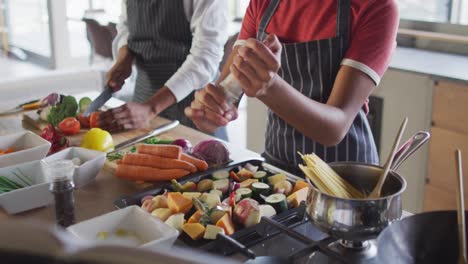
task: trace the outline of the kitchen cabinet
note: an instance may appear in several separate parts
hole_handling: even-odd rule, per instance
[[[461,149],[464,160],[463,165],[465,172],[468,167],[468,117],[467,113],[468,93],[468,85],[459,83],[445,81],[437,82],[434,88],[433,100],[432,123],[431,131],[432,137],[429,148],[428,173],[424,196],[424,211],[456,209],[456,177],[455,156],[454,152],[457,148]],[[468,181],[465,176],[464,187],[464,192],[468,193]],[[468,203],[468,196],[465,195],[465,203]]]

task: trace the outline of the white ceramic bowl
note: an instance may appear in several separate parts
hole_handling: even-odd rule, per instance
[[[105,153],[77,147],[74,147],[65,149],[50,156],[44,159],[15,165],[3,168],[0,168],[0,175],[5,176],[19,184],[24,185],[14,174],[20,171],[31,179],[33,183],[32,186],[27,187],[0,194],[0,206],[6,210],[8,214],[14,214],[51,204],[53,201],[53,196],[49,190],[50,180],[48,177],[45,162],[57,160],[72,159],[78,157],[81,161],[81,165],[77,166],[74,173],[73,178],[75,184],[75,188],[79,188],[93,181],[103,166],[105,159]]]
[[[137,247],[152,249],[168,249],[173,245],[179,234],[177,230],[167,225],[163,222],[137,206],[131,206],[123,209],[117,210],[68,227],[67,230],[84,242],[107,245],[125,245],[120,241],[99,238],[99,233],[104,232],[112,234],[119,229],[134,233],[139,239],[141,243]]]
[[[0,136],[0,149],[14,148],[17,151],[8,154],[0,155],[0,168],[5,167],[36,160],[40,160],[46,156],[51,146],[51,143],[36,134],[29,131],[24,131],[24,132],[8,135]]]
[[[15,182],[24,186],[25,184],[13,174],[21,173],[27,177],[32,181],[32,186],[27,187],[0,194],[0,205],[8,214],[14,214],[47,205],[53,202],[53,195],[50,193],[49,188],[48,179],[41,161],[33,161],[29,162],[2,168],[0,168],[0,175],[6,177]]]
[[[66,159],[70,160],[74,158],[79,158],[81,162],[81,165],[75,169],[74,173],[73,180],[75,184],[75,188],[79,188],[84,186],[94,180],[99,172],[103,166],[107,155],[103,152],[96,151],[78,147],[70,147],[54,154],[44,159],[45,162],[58,160],[62,160]]]

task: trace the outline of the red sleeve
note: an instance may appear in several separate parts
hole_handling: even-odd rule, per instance
[[[396,46],[396,38],[399,20],[398,8],[394,0],[375,0],[373,1],[368,1],[368,7],[362,9],[362,13],[357,15],[358,19],[357,23],[353,29],[351,34],[351,38],[349,47],[342,64],[361,70],[372,78],[377,85],[387,69],[391,59],[391,57]]]
[[[245,15],[243,19],[241,30],[238,38],[239,40],[243,40],[251,38],[256,38],[257,30],[257,22],[259,19],[258,15],[260,14],[260,6],[258,2],[262,2],[261,1],[255,0],[251,0],[247,8]]]

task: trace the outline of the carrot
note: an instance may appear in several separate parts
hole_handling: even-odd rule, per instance
[[[160,169],[148,167],[132,165],[121,164],[117,166],[116,175],[117,177],[135,181],[165,181],[173,179],[177,179],[190,173],[191,172],[186,170],[180,169]]]
[[[208,165],[206,162],[206,161],[198,159],[187,154],[183,153],[182,152],[180,159],[184,161],[188,162],[196,166],[198,170],[203,171],[207,170],[208,169]]]
[[[180,160],[167,158],[162,157],[153,155],[143,154],[127,153],[129,154],[124,155],[122,160],[122,164],[132,165],[143,166],[151,167],[161,169],[182,169],[190,171],[192,173],[196,172],[197,168],[192,164],[188,162]]]
[[[12,148],[9,148],[5,150],[4,153],[5,154],[12,153],[16,151]]]
[[[145,154],[153,155],[162,157],[176,159],[180,159],[180,156],[182,152],[182,148],[180,146],[174,145],[166,145],[160,144],[156,145],[146,144],[139,144],[138,143],[137,148],[138,153]]]

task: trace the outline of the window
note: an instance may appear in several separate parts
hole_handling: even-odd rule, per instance
[[[8,35],[10,44],[30,53],[43,57],[50,57],[51,53],[50,37],[49,32],[49,20],[47,4],[47,0],[11,0],[6,2],[7,22],[9,33]]]
[[[442,23],[463,24],[468,25],[468,0],[398,0],[398,3],[400,11],[400,16],[402,19],[418,21],[435,22]]]

